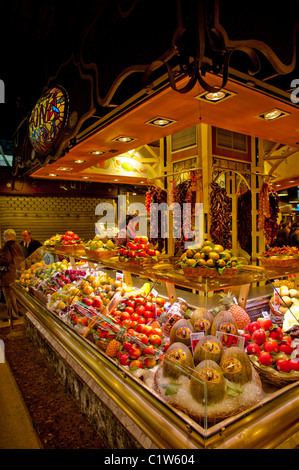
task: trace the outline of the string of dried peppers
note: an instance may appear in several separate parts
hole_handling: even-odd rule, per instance
[[[225,249],[229,249],[232,247],[231,240],[231,229],[232,225],[231,218],[231,199],[228,197],[225,189],[220,187],[217,183],[213,182],[212,181],[211,186],[212,190],[210,194],[210,214],[211,218],[210,231],[210,238],[213,243],[222,245]]]
[[[252,237],[251,233],[252,229],[251,200],[252,195],[250,190],[248,190],[242,194],[238,195],[237,210],[237,238],[239,242],[241,248],[249,254],[251,254],[252,250]]]
[[[278,226],[277,221],[279,210],[279,198],[277,192],[267,184],[263,183],[259,196],[258,203],[259,203],[258,214],[258,230],[265,230],[265,240],[270,246],[274,241],[279,227]]]

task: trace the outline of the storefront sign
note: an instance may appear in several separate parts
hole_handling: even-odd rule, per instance
[[[58,142],[68,117],[68,100],[66,92],[60,87],[55,87],[48,90],[38,101],[31,114],[29,122],[29,139],[35,151],[41,155],[49,155],[54,149]]]

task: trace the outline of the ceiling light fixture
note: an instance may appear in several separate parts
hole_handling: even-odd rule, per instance
[[[235,96],[235,93],[228,91],[224,89],[222,89],[215,92],[204,92],[199,95],[195,96],[195,99],[204,100],[202,101],[208,102],[212,104],[216,104],[221,101],[221,102],[231,97]]]
[[[119,136],[111,140],[124,143],[128,143],[134,141],[132,140],[136,140],[136,138],[125,136]]]
[[[83,176],[80,178],[85,179],[90,179],[90,177],[88,176]]]
[[[77,164],[81,164],[86,162],[86,160],[82,160],[78,159],[79,160],[73,160],[72,162]]]
[[[88,153],[94,155],[102,155],[106,152],[97,150],[91,150],[93,151],[89,151]]]
[[[144,123],[146,124],[153,125],[159,127],[166,127],[178,121],[168,118],[158,116]]]
[[[73,168],[65,167],[60,167],[56,169],[59,171],[69,171],[73,170]]]
[[[267,111],[256,116],[257,118],[262,119],[266,121],[272,121],[286,116],[290,114],[277,108],[274,108],[274,109]]]
[[[59,174],[52,173],[48,173],[47,176],[54,177],[59,176]]]

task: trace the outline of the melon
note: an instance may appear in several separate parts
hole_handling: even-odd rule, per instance
[[[214,317],[214,320],[211,329],[211,335],[215,336],[217,330],[223,333],[232,334],[238,334],[238,327],[236,321],[232,315],[229,311],[224,310],[220,312]]]
[[[193,357],[188,347],[184,344],[179,342],[175,342],[169,346],[165,355],[163,362],[163,374],[165,377],[169,377],[173,379],[178,379],[181,374],[186,375],[190,375],[190,369],[194,369]]]
[[[244,350],[236,346],[231,347],[226,349],[223,354],[220,362],[220,366],[223,371],[224,377],[230,381],[239,385],[244,385],[252,380],[252,368],[250,360]]]
[[[208,335],[201,337],[195,347],[194,354],[194,364],[196,365],[202,361],[207,359],[215,361],[216,363],[220,363],[221,358],[223,353],[223,346],[220,340],[216,336]]]
[[[177,342],[179,342],[183,343],[188,346],[190,346],[190,336],[194,331],[193,325],[192,325],[190,321],[185,319],[181,319],[176,322],[173,326],[170,333],[170,344]]]
[[[205,335],[209,335],[211,332],[211,328],[214,318],[213,316],[207,309],[203,308],[198,308],[193,311],[190,318],[190,321],[193,326],[196,332],[200,332],[204,331]]]
[[[214,360],[204,360],[198,364],[195,368],[190,381],[190,392],[193,398],[200,403],[211,405],[212,404],[220,402],[225,396],[225,380],[222,369],[220,367]]]

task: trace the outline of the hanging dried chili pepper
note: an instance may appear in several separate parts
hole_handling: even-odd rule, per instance
[[[211,185],[212,190],[210,194],[210,214],[211,218],[210,233],[210,238],[213,243],[222,245],[226,249],[230,249],[232,245],[231,244],[231,199],[228,197],[225,189],[220,187],[217,183],[213,182]]]

